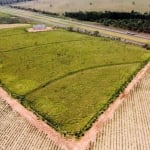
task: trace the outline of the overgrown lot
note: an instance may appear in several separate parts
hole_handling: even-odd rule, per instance
[[[50,125],[61,133],[78,136],[82,135],[84,131],[88,129],[102,111],[106,109],[127,83],[144,62],[147,61],[150,56],[150,52],[142,48],[131,45],[124,44],[117,41],[113,41],[103,38],[98,38],[77,33],[60,30],[56,30],[48,32],[34,33],[28,33],[24,28],[9,29],[0,30],[0,80],[3,87],[21,100],[22,104],[31,109],[43,118],[47,120]]]
[[[12,24],[25,23],[30,23],[28,22],[32,23],[34,21],[31,21],[31,20],[19,17],[6,14],[0,12],[0,24]]]

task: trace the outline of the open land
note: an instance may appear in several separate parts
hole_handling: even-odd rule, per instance
[[[149,142],[150,136],[149,132],[150,120],[149,112],[150,110],[150,94],[149,90],[150,86],[150,69],[145,76],[137,86],[130,94],[125,100],[121,106],[116,111],[113,116],[112,119],[108,120],[106,124],[103,127],[97,136],[97,139],[93,142],[91,142],[91,145],[90,150],[100,150],[98,149],[107,150],[128,150],[138,149],[141,150],[149,150],[150,148],[150,140]]]
[[[116,111],[111,120],[108,120],[101,130],[99,129],[96,140],[92,140],[89,148],[87,149],[94,150],[104,149],[119,150],[121,149],[126,150],[126,149],[133,150],[131,149],[149,150],[149,144],[150,146],[149,140],[150,136],[149,135],[149,123],[150,125],[149,118],[149,100],[150,70],[149,70],[144,77],[138,84],[136,88],[132,89],[132,92],[128,96],[124,98],[124,101],[120,108]],[[26,148],[30,150],[37,149],[41,150],[45,149],[45,150],[49,149],[56,150],[73,150],[73,149],[65,147],[64,143],[61,143],[61,140],[54,141],[54,136],[49,137],[44,133],[38,130],[27,121],[22,117],[14,110],[12,110],[8,104],[0,98],[0,121],[1,119],[0,129],[1,133],[0,138],[1,143],[0,145],[1,149],[6,149],[17,150],[21,149]],[[9,102],[13,103],[12,97]],[[82,150],[77,148],[76,148],[76,150]],[[84,145],[81,142],[80,145]],[[98,126],[97,129],[98,131]]]
[[[134,35],[129,35],[126,30],[111,29],[107,27],[103,27],[98,25],[92,25],[88,23],[76,21],[74,19],[74,21],[66,19],[49,16],[42,14],[32,12],[23,10],[15,9],[7,7],[0,7],[0,11],[5,13],[12,14],[17,16],[22,17],[29,19],[50,25],[64,28],[71,27],[76,29],[85,30],[92,32],[97,31],[103,36],[109,37],[118,38],[122,39],[124,41],[133,43],[138,44],[138,43],[141,45],[145,44],[150,43],[150,36],[149,34],[145,34],[137,33],[135,31]]]
[[[149,12],[150,8],[150,1],[148,0],[132,0],[134,1],[128,0],[79,0],[81,1],[75,0],[53,0],[38,0],[36,1],[24,2],[16,4],[13,5],[18,6],[19,6],[27,8],[32,8],[44,11],[59,13],[63,13],[67,11],[69,12],[88,11],[107,11],[105,10],[112,11],[122,11],[120,12],[127,11],[133,11],[131,10],[142,12]]]
[[[30,23],[33,23],[33,21],[31,21],[31,20],[20,17],[15,16],[15,15],[5,13],[1,13],[0,11],[0,29],[5,28],[12,28],[17,27],[21,26],[19,27],[28,26],[30,21]]]
[[[34,111],[43,118],[47,120],[50,125],[63,134],[76,135],[84,128],[86,127],[89,122],[97,112],[102,111],[112,96],[131,76],[150,56],[150,52],[142,48],[136,46],[123,44],[117,41],[113,41],[105,38],[98,38],[77,33],[65,31],[66,30],[55,30],[47,32],[33,33],[28,33],[25,28],[17,28],[15,29],[6,29],[0,30],[0,78],[2,86],[4,87],[15,96],[18,97],[25,106]]]
[[[0,87],[0,118],[1,122],[0,129],[0,149],[6,149],[17,150],[25,148],[30,149],[78,150],[89,149],[93,150],[106,149],[125,149],[142,149],[149,150],[149,115],[147,115],[149,111],[149,65],[145,67],[128,86],[127,88],[114,103],[110,105],[116,98],[118,89],[121,89],[130,82],[132,77],[150,57],[150,51],[136,46],[130,45],[104,38],[98,38],[81,34],[58,29],[47,32],[33,33],[27,33],[27,27],[8,29],[0,29],[0,84],[8,93],[8,94]],[[79,140],[63,138],[61,134],[79,137],[85,132],[85,135]],[[133,88],[145,73],[147,73],[134,90]],[[0,13],[0,17],[12,18],[12,16]],[[1,27],[18,27],[14,25],[2,24]],[[94,123],[91,129],[86,132],[84,131],[91,127],[90,123],[94,121]],[[46,125],[41,119],[45,120],[50,126]],[[11,95],[17,98],[19,100],[14,100]],[[95,123],[95,118],[99,116],[98,120]],[[21,104],[28,108],[30,111],[24,108]],[[38,117],[34,116],[33,111]],[[56,129],[54,130],[50,127],[51,126]],[[123,101],[123,105],[119,106]],[[111,116],[112,120],[108,120]]]

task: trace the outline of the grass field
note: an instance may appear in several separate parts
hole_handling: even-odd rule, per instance
[[[95,114],[104,109],[104,108],[112,96],[129,78],[141,65],[146,60],[150,57],[150,52],[142,48],[136,46],[123,44],[117,41],[113,41],[103,38],[98,38],[77,33],[60,30],[54,30],[49,32],[33,33],[29,33],[23,28],[17,28],[15,29],[10,29],[0,30],[0,76],[1,84],[8,90],[18,96],[23,96],[22,103],[33,110],[45,119],[57,130],[63,133],[67,133],[73,135],[86,127]]]
[[[149,128],[150,124],[150,119],[149,112],[150,104],[149,102],[150,94],[149,90],[150,86],[150,72],[147,72],[143,79],[139,82],[137,87],[133,89],[130,95],[126,98],[122,104],[114,114],[112,119],[105,123],[105,125],[100,129],[98,134],[96,140],[92,140],[90,144],[87,142],[90,146],[89,150],[98,150],[102,149],[111,150],[127,150],[140,149],[149,150],[150,140]],[[0,138],[0,146],[4,149],[12,149],[10,150],[22,149],[25,147],[29,150],[34,149],[43,150],[71,150],[71,148],[65,149],[62,147],[66,144],[60,142],[56,143],[55,142],[52,135],[48,136],[41,131],[37,129],[29,123],[26,119],[22,117],[11,108],[8,104],[4,102],[0,99],[0,130],[1,131]],[[77,150],[83,150],[83,148]],[[116,144],[116,142],[119,143],[121,144]],[[73,146],[76,147],[75,143]],[[142,128],[142,133],[141,131]]]
[[[73,11],[106,11],[104,10],[113,11],[129,11],[133,10],[141,12],[149,12],[150,8],[150,1],[148,0],[132,0],[134,1],[128,0],[82,0],[78,1],[72,0],[40,0],[36,1],[26,2],[15,4],[14,5],[22,6],[28,8],[33,8],[46,11],[53,12],[62,13],[66,11],[70,12]]]

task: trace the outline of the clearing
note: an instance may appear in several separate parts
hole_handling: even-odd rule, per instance
[[[150,56],[150,52],[137,46],[129,45],[116,41],[112,41],[105,38],[98,38],[81,34],[57,29],[49,32],[28,33],[25,28],[17,28],[13,29],[6,29],[0,30],[0,79],[2,86],[20,100],[25,106],[34,111],[49,123],[55,129],[64,134],[76,136],[81,136],[81,134],[91,126],[91,122],[93,122],[99,113],[106,109],[117,92],[132,76]]]

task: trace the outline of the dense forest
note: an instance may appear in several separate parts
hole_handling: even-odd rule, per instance
[[[133,12],[112,12],[108,11],[102,12],[85,12],[79,11],[81,12],[66,12],[64,15],[67,17],[75,18],[76,19],[86,21],[90,21],[99,23],[106,26],[110,26],[117,27],[134,31],[150,33],[150,13],[146,13],[142,14],[141,13],[132,11]]]

